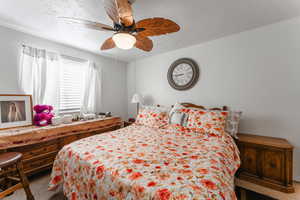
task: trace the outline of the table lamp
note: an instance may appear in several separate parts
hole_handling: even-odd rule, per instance
[[[137,105],[137,115],[139,111],[139,104],[142,103],[143,103],[143,97],[139,94],[135,93],[137,94],[134,94],[132,98],[131,103],[136,103]]]

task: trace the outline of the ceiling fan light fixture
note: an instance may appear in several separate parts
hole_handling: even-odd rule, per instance
[[[132,35],[128,33],[116,33],[112,38],[118,48],[126,50],[128,50],[134,47],[134,46],[136,42],[136,38]]]

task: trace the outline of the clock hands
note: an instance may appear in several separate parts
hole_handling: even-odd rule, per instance
[[[182,76],[185,74],[176,74],[173,76],[177,77]]]

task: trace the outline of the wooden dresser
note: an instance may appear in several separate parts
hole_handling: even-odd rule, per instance
[[[63,125],[43,128],[31,127],[27,128],[33,131],[30,133],[25,130],[26,134],[13,136],[9,136],[5,138],[1,139],[1,134],[0,137],[0,154],[3,152],[21,152],[23,155],[23,162],[25,174],[29,176],[37,173],[44,170],[51,169],[55,158],[60,149],[65,145],[80,139],[102,133],[119,129],[122,125],[121,119],[117,117],[114,117],[101,120],[94,120],[83,122],[75,122],[68,125]],[[0,172],[0,179],[4,177],[9,174],[10,175],[16,173],[11,169],[2,169]],[[15,140],[22,137],[22,142]],[[9,140],[10,143],[7,142],[7,145],[2,141]]]
[[[288,193],[294,192],[293,181],[293,146],[285,139],[261,136],[246,134],[238,134],[237,144],[240,151],[241,161],[241,166],[237,174],[237,178],[244,180],[280,191]]]

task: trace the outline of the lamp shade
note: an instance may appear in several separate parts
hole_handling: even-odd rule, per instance
[[[133,48],[133,46],[134,46],[136,42],[136,38],[132,35],[127,33],[119,33],[115,34],[112,38],[118,48],[126,50]]]
[[[143,97],[139,94],[134,94],[132,98],[131,103],[143,103]]]

